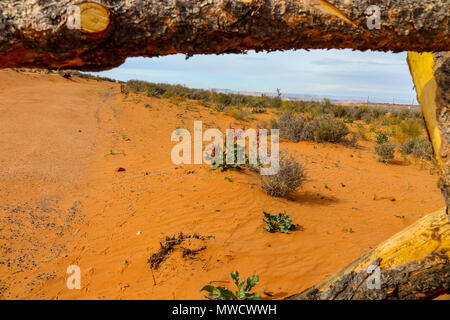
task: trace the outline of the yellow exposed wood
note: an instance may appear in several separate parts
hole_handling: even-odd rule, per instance
[[[410,261],[416,261],[420,260],[432,252],[440,252],[450,257],[450,222],[447,214],[445,208],[423,217],[407,228],[398,233],[361,257],[339,272],[335,274],[315,287],[321,291],[325,290],[336,281],[346,274],[352,271],[357,271],[365,269],[374,261],[380,257],[381,261],[379,265],[381,269],[385,269],[395,267]]]
[[[104,31],[108,28],[110,22],[108,10],[102,6],[98,4],[90,2],[79,4],[80,10],[80,18],[81,30],[85,32],[92,33],[96,33]]]
[[[437,83],[434,76],[434,70],[435,66],[433,53],[426,53],[408,52],[408,63],[417,93],[418,100],[421,106],[430,138],[432,142],[435,154],[435,159],[443,172],[445,169],[445,165],[440,155],[441,141],[441,136],[437,121],[436,111],[437,107],[436,103]]]
[[[343,13],[336,7],[332,4],[324,0],[318,0],[323,11],[330,14],[335,16],[352,25],[355,27],[357,27],[357,25],[352,21]]]

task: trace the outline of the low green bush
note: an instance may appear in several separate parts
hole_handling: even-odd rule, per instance
[[[339,119],[329,118],[323,117],[317,121],[317,125],[314,131],[314,140],[318,142],[324,142],[322,141],[337,143],[335,142],[340,142],[349,134],[349,130],[346,125],[343,121]]]
[[[292,224],[292,218],[284,212],[276,214],[271,214],[264,211],[263,212],[263,216],[264,214],[263,222],[267,224],[264,228],[264,229],[272,233],[278,232],[283,233],[289,233],[289,231],[292,231],[296,229],[296,225]]]
[[[261,300],[261,296],[256,293],[250,293],[254,286],[258,284],[259,280],[259,275],[253,275],[241,281],[238,271],[235,271],[229,274],[233,280],[238,290],[234,292],[225,287],[220,286],[216,287],[209,285],[204,286],[200,291],[206,291],[210,294],[204,297],[210,300]]]
[[[395,146],[392,142],[388,141],[387,141],[380,144],[376,144],[374,150],[375,152],[378,156],[378,161],[387,163],[388,162],[394,158],[395,152]]]
[[[433,149],[431,143],[428,139],[418,138],[411,138],[404,141],[406,142],[400,145],[400,150],[402,154],[411,154],[417,158],[430,160],[432,158],[433,154]]]
[[[386,133],[379,133],[375,136],[376,140],[377,145],[378,144],[382,144],[390,140],[389,139],[389,138]]]

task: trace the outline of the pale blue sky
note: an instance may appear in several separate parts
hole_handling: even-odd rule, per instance
[[[416,97],[406,61],[406,53],[399,54],[375,52],[365,52],[346,50],[307,50],[264,53],[251,52],[247,54],[207,55],[196,55],[187,60],[184,55],[175,55],[156,58],[130,58],[121,66],[112,70],[102,72],[97,74],[125,81],[131,79],[137,79],[174,84],[182,84],[195,88],[216,88],[246,91],[275,92],[276,88],[280,88],[283,93],[291,93],[361,98],[376,101],[392,102],[394,97],[396,102],[410,104]]]

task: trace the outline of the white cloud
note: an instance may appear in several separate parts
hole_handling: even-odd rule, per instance
[[[135,58],[127,59],[126,63],[118,68],[100,74],[123,80],[127,80],[135,78],[155,82],[178,83],[197,88],[224,88],[245,91],[265,91],[274,92],[277,87],[286,93],[313,94],[336,96],[370,96],[390,101],[394,98],[405,103],[410,103],[415,97],[415,93],[412,89],[413,85],[406,62],[406,53],[399,54],[375,52],[363,52],[347,50],[313,50],[308,52],[304,50],[294,51],[263,53],[250,52],[244,55],[231,54],[227,55],[198,55],[186,60],[184,55],[177,55],[155,58]]]

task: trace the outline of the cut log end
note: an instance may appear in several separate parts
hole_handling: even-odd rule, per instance
[[[109,14],[108,10],[102,6],[96,3],[86,2],[88,3],[83,3],[77,6],[80,8],[80,25],[81,31],[88,33],[97,33],[104,32],[108,27],[110,23]]]
[[[93,71],[106,70],[120,65],[129,57],[143,56],[152,57],[181,53],[191,56],[197,54],[243,53],[248,50],[265,51],[299,49],[340,49],[351,48],[359,50],[437,52],[447,50],[449,46],[448,27],[448,16],[444,10],[447,0],[432,0],[425,2],[418,0],[377,0],[377,10],[368,11],[373,1],[323,0],[219,0],[197,1],[188,0],[166,1],[143,0],[135,1],[99,1],[95,0],[66,1],[48,0],[44,1],[0,1],[0,67],[10,67],[66,68]],[[73,5],[76,12],[67,13]]]

